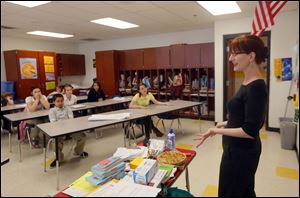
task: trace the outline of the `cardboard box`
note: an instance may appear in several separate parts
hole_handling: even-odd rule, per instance
[[[156,160],[148,159],[144,159],[141,163],[135,170],[133,174],[134,182],[139,184],[148,185],[148,183],[152,180],[154,176],[157,173],[158,169],[158,164]]]

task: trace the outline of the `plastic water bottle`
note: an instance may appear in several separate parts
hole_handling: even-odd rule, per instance
[[[175,135],[172,128],[171,127],[168,134],[168,138],[167,145],[168,150],[174,150],[175,148]]]

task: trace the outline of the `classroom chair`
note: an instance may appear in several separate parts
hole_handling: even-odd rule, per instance
[[[164,132],[167,133],[166,126],[165,128],[164,120],[172,120],[171,123],[170,127],[168,128],[172,128],[174,120],[177,119],[178,125],[178,131],[180,128],[181,133],[184,134],[184,132],[182,128],[180,117],[176,115],[167,113],[167,114],[158,115],[157,117],[159,118],[156,124],[156,128],[158,125],[160,120],[162,124],[164,129]]]

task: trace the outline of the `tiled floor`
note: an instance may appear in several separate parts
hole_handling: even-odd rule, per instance
[[[10,158],[10,162],[1,168],[1,192],[2,196],[37,196],[54,195],[56,192],[56,173],[54,168],[44,173],[42,163],[43,159],[42,150],[30,150],[27,144],[22,145],[23,157],[23,162],[19,164],[16,136],[13,136],[13,153],[8,153],[8,135],[1,132],[1,155],[5,155]],[[280,137],[278,133],[262,131],[261,134],[263,149],[259,165],[256,176],[256,192],[257,196],[286,197],[291,196],[299,197],[299,165],[295,151],[284,150],[280,148]],[[102,159],[111,156],[118,147],[123,145],[123,137],[121,127],[115,128],[111,127],[103,129],[103,137],[99,139],[95,139],[94,133],[88,133],[88,138],[85,150],[89,152],[89,157],[85,159],[79,159],[70,154],[68,155],[70,144],[66,143],[64,150],[66,161],[60,168],[60,187],[62,189],[85,173],[96,163]],[[217,196],[219,166],[222,153],[221,136],[216,136],[208,139],[202,146],[197,149],[197,155],[189,167],[191,191],[196,196]],[[213,126],[213,122],[202,121],[186,119],[181,119],[185,134],[176,133],[176,143],[183,148],[191,148],[193,144],[193,138],[196,133],[203,132],[208,128]],[[185,190],[185,177],[184,174],[173,185]],[[167,121],[165,123],[168,127],[171,123]],[[174,127],[177,127],[177,122],[174,122]]]

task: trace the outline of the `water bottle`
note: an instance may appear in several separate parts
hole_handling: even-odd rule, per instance
[[[175,135],[172,128],[171,127],[168,134],[168,138],[167,145],[168,150],[174,150],[175,148]]]

